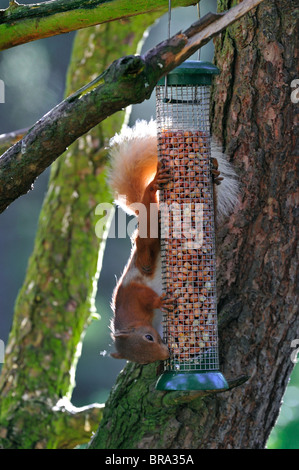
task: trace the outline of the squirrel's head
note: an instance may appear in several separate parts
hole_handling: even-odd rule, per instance
[[[142,326],[142,327],[120,330],[116,330],[113,335],[117,352],[115,353],[111,353],[111,356],[118,359],[124,359],[142,364],[146,364],[160,360],[166,360],[169,356],[169,351],[167,346],[163,341],[157,331],[152,326]]]

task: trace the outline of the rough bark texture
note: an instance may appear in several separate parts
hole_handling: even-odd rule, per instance
[[[294,1],[278,0],[266,2],[259,7],[256,14],[250,14],[238,24],[228,29],[216,43],[217,64],[223,72],[216,80],[214,100],[221,106],[216,106],[213,125],[214,133],[222,139],[240,175],[242,184],[242,196],[239,210],[218,235],[219,257],[219,279],[218,286],[220,297],[222,351],[226,375],[245,372],[252,376],[247,385],[221,405],[218,423],[222,430],[221,447],[264,447],[278,414],[284,392],[294,365],[291,360],[291,341],[299,336],[297,255],[298,226],[296,214],[298,205],[298,179],[295,174],[299,156],[298,139],[298,105],[291,102],[291,83],[298,73],[298,3]],[[233,406],[229,422],[225,417]],[[228,428],[236,430],[236,434],[233,438]],[[212,446],[212,440],[208,437],[205,444]],[[223,2],[223,7],[227,8],[227,2]]]
[[[24,283],[16,302],[13,324],[6,350],[6,357],[0,380],[0,446],[7,448],[43,448],[72,447],[89,439],[91,432],[96,426],[101,417],[102,409],[97,406],[78,411],[70,406],[65,407],[65,401],[56,407],[58,401],[63,397],[70,398],[74,382],[74,373],[84,332],[94,313],[94,300],[105,240],[99,240],[94,232],[98,218],[95,214],[95,207],[102,202],[113,202],[106,183],[104,171],[106,161],[102,151],[114,133],[119,131],[126,113],[122,111],[108,118],[103,125],[97,127],[90,133],[82,137],[52,166],[49,187],[42,209],[33,253],[30,259]],[[123,24],[111,23],[80,31],[76,36],[73,54],[68,76],[67,95],[93,78],[95,73],[102,70],[121,53],[134,53],[145,30],[158,16],[152,14],[137,17]],[[98,249],[103,241],[102,251]]]
[[[127,365],[107,401],[100,426],[90,445],[93,448],[226,448],[264,448],[279,411],[282,398],[294,365],[291,360],[291,341],[299,336],[298,299],[296,295],[296,252],[298,233],[295,216],[298,194],[295,173],[295,163],[298,156],[298,136],[295,129],[297,106],[291,102],[291,81],[296,78],[298,58],[298,12],[295,1],[276,0],[265,2],[225,32],[216,42],[216,62],[222,71],[215,84],[213,103],[213,131],[223,142],[239,174],[242,191],[239,208],[217,232],[218,260],[219,331],[222,372],[229,379],[245,374],[251,376],[244,385],[216,395],[200,396],[193,393],[159,392],[154,389],[158,373],[156,364],[145,366]],[[230,2],[222,1],[220,7],[226,9],[231,6]]]

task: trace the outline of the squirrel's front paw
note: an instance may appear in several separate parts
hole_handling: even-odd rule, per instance
[[[162,312],[167,313],[170,311],[174,310],[176,301],[168,294],[165,293],[161,295],[160,300],[160,308]]]
[[[216,158],[214,157],[212,158],[211,159],[211,170],[213,182],[217,185],[220,185],[222,180],[224,179],[224,178],[220,176],[220,172],[218,169],[218,162]]]
[[[165,166],[165,163],[159,162],[158,162],[156,175],[153,181],[154,186],[155,184],[156,189],[160,189],[171,180],[171,172],[169,167]]]

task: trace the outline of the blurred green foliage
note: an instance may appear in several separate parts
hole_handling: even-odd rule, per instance
[[[272,431],[267,446],[270,449],[299,449],[299,364],[296,364],[294,369],[287,389],[283,399],[283,403],[276,425]]]

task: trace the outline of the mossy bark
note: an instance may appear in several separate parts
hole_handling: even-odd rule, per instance
[[[74,372],[84,331],[94,312],[94,299],[105,239],[99,240],[95,233],[95,226],[98,218],[95,214],[95,207],[102,202],[113,202],[106,182],[104,169],[106,162],[104,148],[108,141],[120,128],[124,120],[125,110],[115,114],[87,134],[79,138],[52,166],[48,190],[41,213],[33,252],[30,259],[25,280],[16,302],[13,324],[6,350],[7,355],[0,380],[0,435],[2,446],[6,448],[51,448],[72,446],[89,438],[92,429],[84,430],[86,418],[94,427],[101,416],[102,408],[95,407],[78,413],[77,418],[62,405],[59,410],[52,409],[62,397],[70,397],[73,385]],[[157,18],[157,13],[136,17],[121,23],[109,23],[80,31],[76,36],[72,58],[69,70],[66,94],[70,94],[103,70],[120,54],[135,52],[146,28]]]
[[[164,0],[133,0],[57,0],[54,2],[42,2],[37,5],[21,5],[14,1],[10,1],[10,6],[4,10],[0,10],[0,51],[8,48],[35,40],[73,31],[95,25],[116,20],[129,18],[136,15],[151,13],[157,13],[161,15],[167,11],[169,3]],[[172,8],[180,6],[188,6],[194,4],[194,0],[172,0]]]
[[[216,63],[222,71],[214,85],[212,126],[214,135],[221,139],[239,175],[241,186],[240,205],[228,221],[217,232],[218,302],[221,369],[228,380],[244,374],[251,376],[243,385],[215,395],[199,396],[193,392],[161,392],[155,390],[155,383],[159,374],[158,364],[143,366],[127,365],[107,401],[100,426],[91,443],[90,448],[145,448],[149,449],[234,448],[264,448],[281,406],[281,401],[294,365],[291,359],[291,342],[299,335],[298,299],[296,291],[296,251],[298,232],[295,216],[297,183],[295,177],[295,160],[298,155],[295,139],[296,105],[291,102],[291,83],[297,73],[298,10],[294,2],[277,0],[263,2],[259,7],[229,28],[216,41]],[[220,7],[225,10],[237,2],[222,1]],[[243,382],[236,380],[235,386]]]

